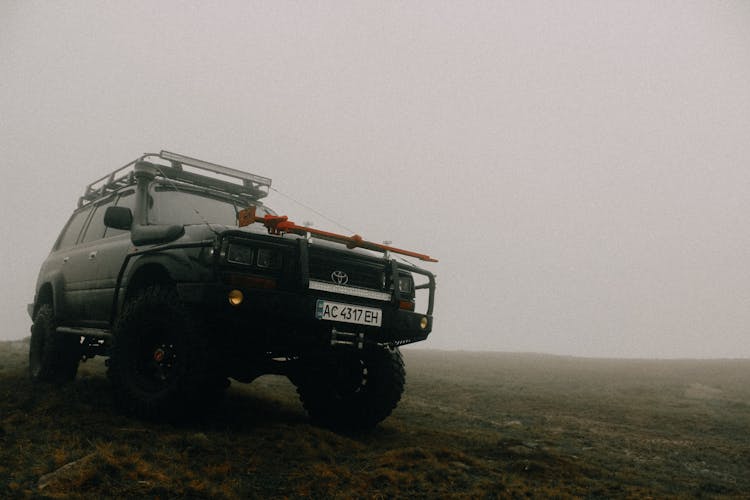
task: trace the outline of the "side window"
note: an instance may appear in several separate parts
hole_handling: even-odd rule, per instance
[[[56,250],[72,247],[76,242],[83,226],[91,210],[92,209],[88,208],[74,214],[73,215],[58,239],[58,243],[55,247]]]
[[[103,238],[105,230],[104,221],[104,215],[106,208],[112,205],[115,199],[112,199],[107,202],[101,204],[96,207],[86,231],[82,242],[88,242]]]
[[[116,206],[120,206],[130,208],[131,211],[134,211],[135,205],[135,190],[129,190],[121,193],[116,203]],[[122,230],[109,227],[106,230],[104,238],[107,238],[121,234],[129,232],[129,231]]]

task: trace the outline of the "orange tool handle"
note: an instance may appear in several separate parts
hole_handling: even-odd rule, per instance
[[[243,227],[256,222],[262,223],[268,230],[270,234],[278,234],[291,233],[303,235],[310,233],[324,239],[343,243],[348,248],[352,249],[357,247],[376,251],[397,253],[429,262],[439,262],[427,255],[372,242],[365,240],[359,235],[348,236],[297,225],[289,220],[287,216],[276,216],[268,215],[261,217],[255,216],[255,207],[252,206],[239,212],[238,216],[239,226]]]

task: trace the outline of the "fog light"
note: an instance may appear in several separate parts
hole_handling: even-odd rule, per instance
[[[420,321],[420,328],[424,330],[425,329],[427,328],[429,322],[427,317],[422,317]]]
[[[244,296],[240,290],[235,289],[228,292],[228,299],[230,304],[234,306],[238,306],[243,302]]]

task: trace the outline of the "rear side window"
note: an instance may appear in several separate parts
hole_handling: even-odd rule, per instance
[[[91,210],[89,207],[87,209],[74,213],[59,238],[55,249],[63,249],[71,247],[75,244],[83,226]]]

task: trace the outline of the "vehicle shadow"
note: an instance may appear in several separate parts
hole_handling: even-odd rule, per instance
[[[153,422],[122,414],[114,401],[111,385],[103,368],[82,369],[75,380],[66,384],[35,383],[30,380],[24,367],[0,371],[0,421],[34,417],[38,421],[50,420],[49,424],[67,422],[78,422],[87,424],[89,428],[148,427],[168,425],[176,429],[197,431],[222,430],[234,432],[251,432],[257,428],[281,424],[294,425],[308,424],[308,418],[301,405],[296,399],[293,386],[287,380],[273,381],[270,385],[261,380],[250,384],[233,384],[222,397],[172,421],[164,422]],[[281,396],[272,394],[276,387],[280,388]]]

